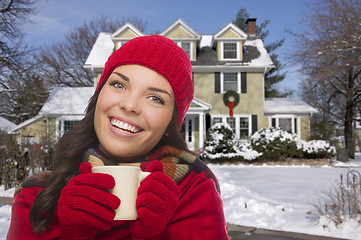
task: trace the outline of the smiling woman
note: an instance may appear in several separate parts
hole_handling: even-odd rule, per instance
[[[160,36],[145,36],[130,40],[110,56],[105,66],[95,92],[89,103],[85,118],[65,134],[58,143],[53,161],[53,171],[34,175],[21,186],[14,198],[10,228],[8,234],[8,239],[213,239],[228,239],[218,181],[210,169],[193,153],[188,149],[180,132],[183,120],[193,98],[192,70],[188,55],[171,40]],[[136,204],[137,220],[115,220],[115,210],[125,204],[125,199],[109,192],[117,183],[112,175],[92,172],[92,167],[102,165],[130,165],[150,173],[137,188]]]
[[[123,65],[115,69],[103,87],[100,93],[95,111],[94,126],[97,136],[100,142],[99,147],[105,154],[113,160],[119,162],[123,162],[125,157],[129,163],[139,161],[139,157],[144,158],[155,146],[160,140],[164,134],[171,120],[174,109],[174,96],[172,88],[167,79],[153,70],[139,65]]]

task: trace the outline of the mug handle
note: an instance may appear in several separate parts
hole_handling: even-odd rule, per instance
[[[152,174],[150,172],[146,172],[140,171],[139,176],[139,183],[140,183],[150,174]]]

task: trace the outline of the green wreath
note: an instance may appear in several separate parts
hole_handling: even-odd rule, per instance
[[[237,92],[233,90],[229,90],[224,94],[223,99],[224,105],[228,107],[230,103],[234,103],[234,106],[232,107],[236,107],[238,105],[239,101],[239,96]]]

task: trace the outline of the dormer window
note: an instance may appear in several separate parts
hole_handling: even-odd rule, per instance
[[[222,60],[240,60],[239,51],[239,43],[237,42],[222,42]]]
[[[186,53],[190,59],[191,60],[193,60],[192,53],[192,44],[193,46],[192,42],[180,41],[175,41],[179,47],[181,47]]]
[[[182,42],[181,44],[181,48],[186,52],[190,59],[191,57],[191,43],[189,42]]]

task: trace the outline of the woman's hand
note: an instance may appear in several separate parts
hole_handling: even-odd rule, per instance
[[[151,162],[146,171],[153,172],[145,178],[138,189],[138,195],[136,203],[138,218],[135,222],[131,223],[130,228],[131,234],[133,239],[160,239],[164,233],[165,234],[165,228],[172,217],[178,206],[179,192],[179,188],[170,177],[163,173],[163,166],[161,162],[155,160]]]
[[[120,201],[118,197],[106,191],[115,187],[115,180],[111,175],[99,173],[92,173],[91,170],[92,167],[90,163],[84,162],[80,166],[79,175],[74,177],[69,181],[68,185],[63,188],[58,203],[58,216],[61,232],[64,239],[88,239],[94,237],[97,231],[105,231],[110,229],[110,223],[114,220],[115,214],[114,210],[118,208],[120,204]]]

